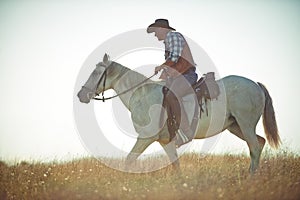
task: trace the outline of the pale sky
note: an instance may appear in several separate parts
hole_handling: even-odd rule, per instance
[[[299,105],[300,39],[300,2],[296,1],[226,1],[187,1],[183,2],[141,1],[124,2],[120,1],[51,1],[11,1],[0,1],[0,89],[2,93],[0,107],[0,159],[59,159],[87,155],[86,151],[77,132],[73,114],[73,99],[75,83],[83,64],[91,53],[100,45],[112,37],[127,31],[145,28],[157,18],[167,18],[172,26],[202,47],[214,63],[221,77],[232,74],[244,76],[255,81],[262,82],[268,89],[273,99],[280,135],[283,141],[284,145],[300,153],[300,134],[298,129],[300,109]],[[224,132],[215,147],[214,152],[248,152],[246,144],[232,135]],[[119,60],[120,64],[133,66],[138,63],[143,64],[141,60],[136,61],[134,55]],[[160,64],[161,60],[158,54],[153,53],[153,63]],[[257,129],[257,133],[264,136],[260,120]],[[112,104],[107,103],[94,106],[108,107]],[[108,108],[106,115],[112,117]],[[99,62],[103,56],[99,55]]]

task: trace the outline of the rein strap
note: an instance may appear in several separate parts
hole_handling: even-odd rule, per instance
[[[151,76],[144,80],[138,84],[120,93],[110,97],[105,98],[104,95],[105,85],[107,74],[106,69],[103,75],[100,79],[99,81],[100,83],[103,78],[104,78],[103,85],[102,98],[97,97],[100,94],[96,94],[96,97],[93,98],[95,100],[100,100],[104,102],[106,101],[104,100],[108,100],[122,95],[145,83],[146,82],[156,75],[158,73],[155,73]]]

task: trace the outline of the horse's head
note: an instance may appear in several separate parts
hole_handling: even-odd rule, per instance
[[[92,72],[87,81],[78,93],[77,95],[81,103],[89,103],[91,99],[103,91],[107,90],[112,88],[112,81],[114,77],[113,77],[111,72],[112,70],[110,66],[113,62],[109,60],[109,57],[106,53],[103,58],[103,61],[97,64],[95,70]]]

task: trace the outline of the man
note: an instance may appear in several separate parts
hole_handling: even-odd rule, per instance
[[[182,34],[178,33],[174,28],[170,27],[167,19],[156,19],[154,24],[149,25],[147,29],[147,33],[152,33],[154,32],[159,41],[164,41],[165,47],[165,62],[161,65],[155,68],[155,73],[157,73],[161,70],[164,70],[159,78],[166,80],[166,87],[164,87],[164,102],[167,102],[173,111],[179,106],[181,108],[179,112],[180,120],[180,126],[177,126],[176,135],[176,143],[177,147],[178,147],[192,140],[194,136],[194,133],[191,129],[188,119],[187,115],[183,107],[180,103],[182,97],[188,94],[193,92],[191,85],[197,82],[198,76],[195,70],[195,64],[189,47],[185,39]]]

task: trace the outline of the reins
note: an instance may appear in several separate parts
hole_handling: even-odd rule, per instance
[[[104,71],[102,76],[98,82],[97,85],[97,89],[100,84],[102,80],[103,79],[104,79],[103,84],[103,90],[101,94],[102,96],[102,98],[96,97],[100,95],[96,93],[96,96],[92,98],[95,100],[100,100],[104,102],[106,101],[104,100],[108,100],[122,95],[145,83],[146,82],[156,75],[158,73],[155,73],[151,76],[147,78],[138,84],[118,94],[114,95],[110,97],[106,97],[105,99],[104,94],[104,93],[106,81],[107,75],[107,71],[105,68],[105,71]]]

